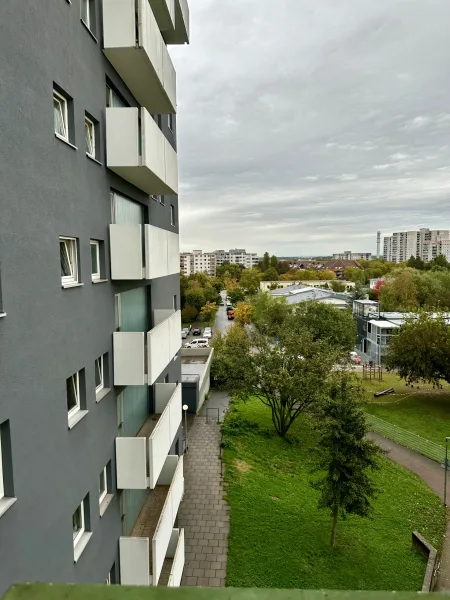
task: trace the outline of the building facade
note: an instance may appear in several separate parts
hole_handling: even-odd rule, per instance
[[[184,532],[177,527],[177,509],[183,494],[183,453],[181,387],[177,148],[176,143],[176,76],[166,45],[189,42],[189,13],[186,0],[140,0],[118,3],[113,0],[3,1],[0,6],[2,72],[0,130],[0,163],[3,170],[0,229],[0,578],[0,594],[14,582],[33,581],[179,585],[184,563]]]
[[[412,256],[420,258],[425,262],[429,262],[434,258],[442,254],[446,255],[450,254],[450,230],[432,230],[425,228],[419,230],[399,232],[394,233],[390,236],[385,237],[383,241],[383,256],[387,261],[396,263],[406,261]]]
[[[338,260],[352,260],[356,261],[363,260],[372,260],[372,253],[364,253],[358,252],[344,251],[343,253],[333,254],[333,259]]]
[[[203,272],[212,277],[216,276],[216,255],[213,253],[203,253],[202,250],[193,250],[192,252],[180,254],[180,271],[186,276],[196,273]]]
[[[239,264],[246,268],[251,268],[257,265],[259,261],[256,253],[247,253],[245,249],[231,249],[228,251],[220,250],[216,250],[212,253],[216,256],[216,262],[217,266],[224,264],[226,262],[233,264]]]

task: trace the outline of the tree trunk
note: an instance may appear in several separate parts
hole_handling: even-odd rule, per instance
[[[336,533],[338,518],[339,510],[337,505],[333,510],[332,533],[331,531],[331,546],[334,547],[336,538]]]

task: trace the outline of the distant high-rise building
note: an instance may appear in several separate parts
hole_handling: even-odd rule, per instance
[[[247,253],[245,249],[230,249],[229,251],[217,250],[212,253],[216,255],[216,262],[218,266],[226,262],[243,265],[246,268],[251,268],[257,265],[259,261],[256,253]]]
[[[192,252],[180,254],[180,271],[186,276],[196,273],[204,272],[213,278],[216,274],[216,255],[213,253],[203,253],[202,250],[193,250]]]
[[[354,252],[349,251],[345,251],[342,253],[333,254],[333,259],[338,260],[372,260],[372,253]]]
[[[390,262],[396,263],[406,261],[412,256],[420,258],[425,262],[429,262],[434,258],[442,254],[450,256],[450,230],[432,230],[423,228],[415,231],[394,232],[391,236],[384,237],[383,252],[383,257]]]

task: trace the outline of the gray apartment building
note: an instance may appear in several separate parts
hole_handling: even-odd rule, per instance
[[[189,43],[189,14],[187,0],[2,0],[0,7],[0,173],[0,595],[15,581],[87,582],[179,586],[184,564],[184,533],[177,525],[177,512],[184,490],[181,385],[178,214],[178,179],[176,133],[176,76],[167,45]]]

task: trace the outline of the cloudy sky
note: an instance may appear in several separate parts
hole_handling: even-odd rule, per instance
[[[171,49],[178,80],[181,250],[244,247],[249,251],[282,255],[317,255],[347,250],[375,252],[377,228],[384,233],[421,227],[450,228],[450,0],[190,0],[191,45]]]

